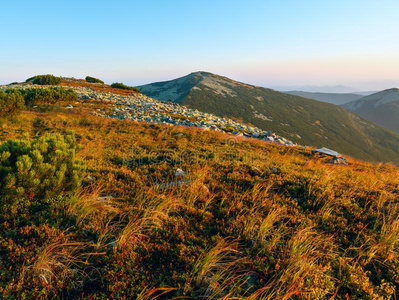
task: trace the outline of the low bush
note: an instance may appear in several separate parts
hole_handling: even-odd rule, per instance
[[[20,112],[24,107],[24,99],[21,93],[17,90],[14,89],[10,89],[5,91],[0,91],[0,117],[5,116],[16,114]]]
[[[25,81],[28,82],[32,82],[33,84],[44,85],[57,85],[61,83],[62,81],[60,77],[57,77],[53,75],[47,74],[49,75],[38,75],[30,78]]]
[[[105,83],[101,80],[100,79],[88,76],[85,78],[86,82],[95,83],[99,83],[103,84]]]
[[[41,89],[33,88],[22,90],[22,94],[25,100],[25,105],[35,105],[42,102],[49,104],[54,104],[60,101],[73,101],[77,100],[77,96],[76,92],[71,89],[66,89],[62,87],[49,87],[51,88]]]
[[[113,88],[123,89],[128,90],[132,90],[132,91],[140,93],[141,92],[138,88],[134,87],[127,86],[122,83],[112,83],[111,86]]]
[[[0,193],[2,206],[21,197],[31,199],[34,197],[39,197],[46,198],[60,194],[62,191],[73,190],[80,186],[81,182],[81,175],[84,170],[82,162],[76,159],[75,154],[77,143],[74,133],[71,132],[64,136],[60,134],[47,134],[35,140],[31,140],[26,137],[21,139],[11,139],[5,142],[0,145]]]

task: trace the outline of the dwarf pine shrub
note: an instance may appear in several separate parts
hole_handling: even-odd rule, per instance
[[[86,76],[85,80],[87,81],[85,82],[96,83],[104,84],[105,83],[101,80],[100,79],[88,76]]]
[[[57,85],[61,83],[62,81],[62,79],[53,75],[49,74],[45,75],[38,75],[30,78],[25,81],[28,82],[32,82],[33,84],[44,85]]]
[[[82,174],[85,168],[82,162],[76,158],[76,153],[77,143],[74,133],[70,132],[64,136],[60,134],[47,134],[37,139],[32,140],[25,137],[21,139],[12,139],[0,144],[0,192],[1,202],[6,201],[10,201],[15,198],[25,197],[29,198],[38,197],[51,197],[66,191],[74,190],[80,186]]]
[[[132,90],[132,91],[140,93],[141,92],[138,88],[134,87],[128,86],[122,83],[119,83],[115,82],[117,83],[112,83],[111,86],[113,88],[123,89],[128,90]]]
[[[45,89],[39,88],[33,88],[25,89],[21,91],[24,97],[26,105],[35,105],[39,103],[55,104],[60,101],[73,101],[77,100],[77,96],[76,92],[71,89],[66,89],[62,87],[50,87]]]
[[[24,99],[21,93],[17,90],[14,89],[10,89],[5,91],[0,91],[0,117],[5,116],[16,114],[20,112],[24,107]]]

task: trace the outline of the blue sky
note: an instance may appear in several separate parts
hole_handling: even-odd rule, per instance
[[[193,1],[188,0],[106,1],[22,1],[2,2],[0,62],[0,83],[20,81],[37,74],[50,74],[83,78],[87,75],[98,77],[109,83],[116,81],[136,85],[179,77],[198,70],[208,71],[242,81],[267,87],[281,85],[332,85],[341,84],[373,89],[377,86],[399,84],[399,2],[393,0],[299,1],[289,0],[281,1],[255,0],[237,1],[233,0]]]

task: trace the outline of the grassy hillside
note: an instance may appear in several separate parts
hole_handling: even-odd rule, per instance
[[[152,125],[96,117],[86,114],[86,107],[94,107],[98,104],[88,102],[83,108],[70,110],[41,106],[18,116],[0,119],[0,190],[0,293],[4,299],[142,299],[242,299],[394,299],[399,287],[398,221],[399,169],[391,165],[363,163],[349,158],[349,166],[335,166],[322,159],[312,157],[310,149],[277,146],[260,141],[232,138],[225,134],[189,128]],[[178,167],[188,175],[182,178],[174,177]]]
[[[397,133],[399,133],[399,89],[393,88],[369,95],[362,98],[358,100],[347,103],[341,106],[360,115],[376,123]]]
[[[215,114],[221,117],[225,116],[251,124],[264,130],[270,130],[299,144],[330,148],[342,153],[359,159],[399,163],[399,135],[392,132],[370,121],[337,106],[331,104],[282,93],[269,89],[244,84],[227,78],[204,72],[197,72],[173,81],[142,86],[140,88],[144,94],[159,99],[174,101],[202,111]],[[174,94],[170,96],[172,89]]]
[[[391,103],[383,104],[379,106],[372,110],[368,110],[360,111],[357,113],[368,119],[397,133],[399,133],[399,100],[395,103]]]

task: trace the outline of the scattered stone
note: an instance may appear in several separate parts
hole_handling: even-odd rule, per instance
[[[200,191],[206,194],[207,195],[211,194],[210,193],[210,192],[207,186],[206,185],[202,185],[200,188]]]
[[[113,197],[111,194],[110,196],[106,196],[100,197],[97,198],[98,201],[106,201],[112,199]]]
[[[92,100],[110,103],[107,108],[97,109],[91,114],[106,118],[116,118],[122,120],[130,120],[134,122],[146,122],[156,124],[161,124],[171,126],[175,125],[196,127],[205,130],[210,130],[223,133],[228,127],[235,136],[244,136],[252,138],[264,139],[282,144],[296,145],[282,138],[278,140],[279,137],[270,131],[267,132],[255,127],[245,125],[227,118],[221,118],[214,115],[187,108],[176,103],[155,100],[142,94],[131,94],[126,96],[114,94],[107,92],[99,92],[87,87],[80,87],[72,86],[71,88],[77,93],[79,101]],[[13,85],[0,85],[0,90],[5,90],[11,88],[21,89],[32,88],[45,88],[50,86],[44,86],[28,84],[15,84]],[[65,108],[70,109],[75,108],[70,104]],[[93,103],[88,103],[89,106],[93,106]]]
[[[332,157],[331,164],[343,165],[347,165],[348,164],[346,159],[339,153],[333,150],[323,147],[323,148],[312,150],[312,155],[316,155],[317,154],[323,156],[328,156]]]
[[[275,140],[272,136],[268,136],[265,140],[269,142],[275,142]]]
[[[318,154],[330,156],[335,157],[341,157],[342,155],[335,151],[324,147],[323,148],[315,149],[317,150],[312,150],[312,155]]]
[[[187,175],[184,171],[179,168],[178,168],[175,173],[176,178],[177,177],[182,176],[183,177]]]
[[[333,157],[330,163],[332,164],[343,165],[348,165],[347,160],[343,157]]]

